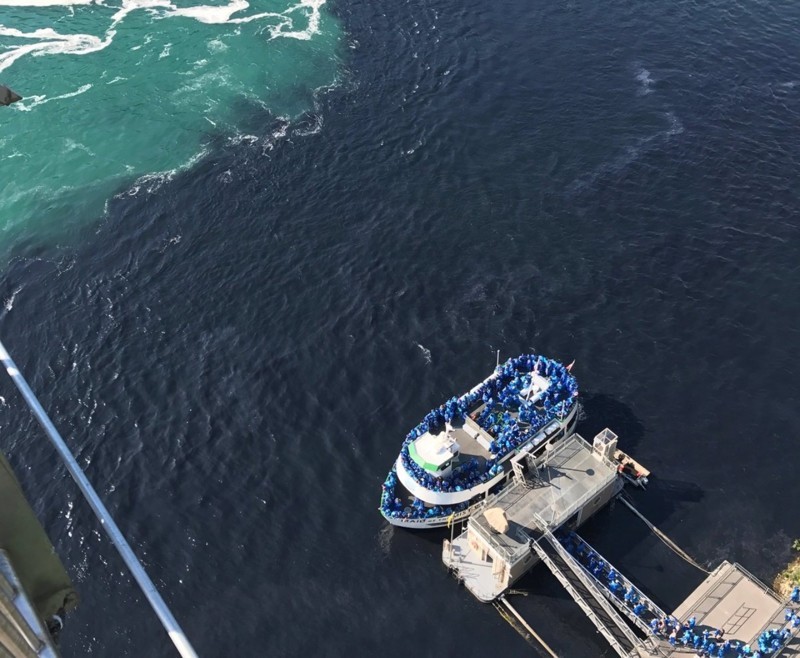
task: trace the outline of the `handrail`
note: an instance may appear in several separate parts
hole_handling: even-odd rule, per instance
[[[582,508],[587,501],[597,496],[602,492],[603,487],[587,491],[579,498],[568,506],[563,507],[551,506],[553,513],[553,517],[549,523],[544,527],[558,527],[573,513],[577,510]],[[616,478],[616,472],[607,476],[606,481],[603,485],[604,488]]]
[[[573,533],[580,543],[596,555],[601,560],[618,574],[618,578],[622,585],[633,589],[636,593],[640,600],[646,601],[651,612],[658,618],[666,618],[667,614],[617,569],[577,533]],[[592,574],[579,560],[575,561],[588,576],[599,583],[604,594],[615,606],[648,635],[652,634],[652,630],[646,622],[640,617],[636,615],[628,608],[606,588],[602,585],[601,581]]]
[[[0,341],[0,359],[9,375],[66,465],[67,469],[116,548],[170,637],[178,652],[184,658],[198,658],[187,637],[137,558],[112,517],[94,489],[81,468],[2,343]]]
[[[564,573],[547,553],[537,540],[530,543],[533,549],[549,568],[584,612],[594,624],[598,630],[606,639],[619,656],[626,658],[631,655],[631,651],[626,650],[581,594],[569,581]],[[602,597],[598,597],[592,592],[593,586],[588,584],[582,574],[571,569],[569,562],[565,562],[567,566],[573,572],[587,589],[590,595],[599,603],[631,645],[631,649],[635,649],[640,643],[639,639],[635,636],[618,614]],[[543,536],[563,559],[565,558],[558,549],[558,542],[551,533],[548,532]]]
[[[610,604],[604,596],[595,582],[587,576],[581,566],[567,550],[566,550],[552,533],[548,532],[544,536],[559,554],[568,566],[588,589],[595,594],[600,594],[597,600],[607,613],[613,618],[618,617],[618,613]],[[640,641],[621,619],[622,623],[621,628],[628,639],[629,639],[635,647]]]
[[[548,531],[544,536],[556,550],[568,566],[588,589],[629,640],[633,642],[634,647],[640,646],[646,648],[650,654],[666,655],[660,649],[649,634],[644,640],[637,637],[622,619],[619,614],[604,595],[603,591],[594,578],[588,574],[583,567],[566,549],[558,540],[553,533]]]
[[[738,563],[734,563],[734,567],[762,588],[764,592],[768,594],[773,598],[782,603],[786,603],[786,599],[782,599],[766,584]]]

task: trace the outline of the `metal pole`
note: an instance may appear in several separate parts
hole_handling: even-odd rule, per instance
[[[188,639],[135,555],[110,514],[102,502],[62,438],[2,343],[0,341],[0,358],[8,373],[60,455],[68,470],[126,564],[145,595],[179,653],[184,658],[198,658]]]

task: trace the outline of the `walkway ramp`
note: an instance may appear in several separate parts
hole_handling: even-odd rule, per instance
[[[659,620],[667,618],[667,614],[650,598],[646,595],[619,571],[597,551],[575,532],[571,532],[560,540],[571,555],[578,556],[576,560],[580,567],[589,578],[595,581],[603,595],[626,617],[647,636],[653,635],[650,623],[653,619]],[[632,605],[626,605],[621,592],[632,592],[636,593],[636,601],[644,605],[645,610],[640,615],[634,614]],[[593,574],[586,566],[591,559],[603,566],[596,567],[597,575]],[[619,593],[612,592],[609,588],[611,576],[619,585]]]
[[[644,655],[658,655],[658,651],[652,643],[639,638],[615,608],[606,598],[597,583],[567,551],[550,531],[546,531],[539,539],[531,542],[531,548],[548,567],[621,658],[637,657]]]

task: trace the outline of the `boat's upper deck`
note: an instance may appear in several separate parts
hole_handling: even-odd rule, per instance
[[[452,434],[456,439],[460,447],[461,461],[466,461],[473,457],[477,458],[481,461],[485,461],[491,459],[494,455],[487,449],[486,444],[491,441],[491,436],[471,420],[466,419],[462,426],[452,428]]]

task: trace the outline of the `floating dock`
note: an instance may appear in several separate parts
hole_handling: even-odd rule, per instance
[[[618,436],[606,428],[589,443],[577,433],[562,440],[540,455],[516,466],[514,482],[497,495],[488,499],[480,511],[470,516],[462,533],[444,542],[442,560],[466,589],[482,602],[499,600],[521,620],[503,594],[537,563],[544,562],[618,655],[624,658],[718,656],[734,658],[738,656],[800,658],[800,604],[781,598],[738,564],[724,562],[672,613],[665,612],[575,532],[580,525],[619,494],[626,483],[644,486],[651,472],[617,448]]]
[[[527,471],[519,470],[514,481],[498,495],[487,500],[482,510],[500,509],[507,520],[508,528],[502,532],[491,526],[484,512],[470,516],[464,531],[452,541],[444,542],[443,561],[479,600],[486,602],[494,600],[539,561],[536,553],[531,550],[531,543],[568,522],[577,526],[611,500],[622,489],[622,481],[618,478],[616,465],[601,452],[596,451],[577,433],[559,442],[527,464]]]

